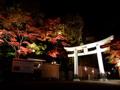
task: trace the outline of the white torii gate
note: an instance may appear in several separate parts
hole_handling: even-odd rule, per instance
[[[86,55],[97,54],[98,63],[100,75],[103,75],[104,77],[105,73],[102,57],[102,52],[104,52],[110,49],[108,48],[110,47],[106,47],[102,48],[100,46],[104,45],[111,42],[114,38],[114,37],[112,34],[111,36],[107,38],[100,41],[99,41],[92,43],[80,46],[72,47],[64,47],[65,50],[69,52],[73,52],[73,54],[68,54],[68,57],[74,57],[74,76],[78,76],[78,56],[82,56]],[[81,52],[78,52],[79,51]]]

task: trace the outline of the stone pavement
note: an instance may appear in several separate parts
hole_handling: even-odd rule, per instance
[[[46,90],[61,89],[67,89],[65,90],[69,89],[72,90],[70,89],[74,90],[87,89],[93,90],[100,89],[104,90],[102,89],[111,89],[113,90],[120,89],[120,80],[113,80],[101,81],[97,80],[95,81],[89,80],[73,81],[68,81],[52,80],[24,80],[26,81],[22,80],[12,80],[14,81],[10,80],[12,81],[4,81],[0,83],[0,90],[1,88],[4,89],[8,88],[11,89],[16,89],[14,90],[21,89],[30,89],[34,90],[36,89],[43,90],[41,89]]]

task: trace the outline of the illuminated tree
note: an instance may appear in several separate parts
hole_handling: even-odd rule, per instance
[[[67,45],[68,39],[69,38],[65,35],[64,30],[64,24],[61,23],[61,19],[59,17],[57,18],[49,19],[45,21],[45,28],[47,31],[46,37],[48,41],[49,41],[53,44],[61,43],[63,46],[67,46],[68,44]]]
[[[120,40],[115,40],[109,44],[110,46],[110,51],[108,52],[109,54],[107,57],[107,58],[109,61],[109,63],[114,64],[117,69],[118,69],[119,74],[120,76]]]
[[[115,67],[120,67],[120,41],[119,40],[112,42],[110,45],[110,49],[108,58],[110,63],[115,64],[117,66]]]
[[[0,20],[0,27],[1,25],[0,34],[0,44],[2,45],[3,43],[6,44],[14,49],[15,53],[15,57],[19,57],[21,55],[26,55],[30,53],[33,53],[33,48],[29,47],[26,46],[30,45],[28,46],[32,45],[33,42],[36,42],[36,40],[41,40],[41,41],[45,39],[44,35],[45,34],[41,32],[44,30],[42,30],[38,27],[35,26],[35,23],[30,14],[30,13],[25,12],[18,8],[19,9],[14,9],[14,8],[12,9],[5,14],[1,15]],[[38,46],[39,48],[37,51],[36,49],[36,51],[38,55],[38,50],[42,47]],[[40,55],[40,52],[39,53]]]
[[[8,46],[12,47],[12,48],[15,52],[15,57],[19,57],[21,55],[26,55],[31,53],[42,54],[42,53],[47,47],[48,46],[44,45],[44,42],[49,42],[53,44],[54,45],[61,44],[65,46],[69,44],[65,43],[67,42],[67,38],[61,33],[60,32],[62,31],[61,28],[62,25],[60,21],[60,18],[51,19],[47,19],[44,24],[43,26],[38,26],[36,21],[31,15],[31,13],[25,12],[18,8],[17,9],[13,8],[8,11],[2,15],[0,17],[0,28],[1,26],[0,33],[0,43],[1,45],[6,43]]]
[[[66,46],[77,45],[81,43],[82,37],[81,38],[82,32],[83,24],[80,17],[78,16],[76,16],[76,18],[72,20],[69,20],[63,23],[61,19],[59,17],[57,18],[51,18],[47,19],[44,21],[42,26],[37,24],[39,23],[35,21],[36,18],[33,18],[31,14],[32,13],[25,12],[18,8],[17,9],[13,8],[6,12],[1,15],[0,16],[0,28],[1,26],[0,33],[0,43],[1,45],[6,44],[14,50],[15,56],[16,57],[18,57],[22,55],[33,54],[33,53],[39,55],[43,53],[45,51],[47,55],[51,56],[51,57],[55,58],[53,55],[57,51],[59,55],[57,55],[56,58],[60,55],[64,52],[64,49],[63,52],[59,49],[58,51],[59,45],[62,50],[64,46]],[[51,43],[52,47],[46,44],[48,44],[47,42]],[[47,45],[44,45],[45,44]],[[47,51],[46,50],[47,48]]]
[[[65,17],[64,20],[65,29],[64,32],[68,38],[70,43],[70,45],[75,46],[84,44],[83,43],[83,37],[82,39],[83,35],[83,29],[84,25],[83,18],[79,15],[69,15]]]
[[[45,28],[47,31],[47,38],[48,36],[47,40],[52,44],[50,48],[48,45],[49,50],[47,51],[47,55],[51,57],[52,59],[52,61],[57,61],[55,62],[60,63],[60,60],[61,62],[63,58],[63,62],[66,62],[67,61],[66,57],[67,59],[67,54],[65,50],[64,51],[64,46],[69,46],[69,45],[68,41],[69,42],[68,38],[64,32],[64,25],[65,24],[61,23],[61,19],[59,17],[57,18],[51,18],[46,20],[45,23]]]

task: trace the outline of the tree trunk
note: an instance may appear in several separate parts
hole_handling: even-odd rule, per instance
[[[118,67],[118,71],[119,77],[120,79],[120,67]]]

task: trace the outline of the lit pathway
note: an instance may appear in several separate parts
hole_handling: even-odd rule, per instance
[[[68,81],[52,80],[44,81],[34,80],[28,81],[30,80],[26,81],[28,80],[24,81],[24,80],[21,81],[17,80],[19,81],[14,80],[16,81],[11,80],[13,81],[9,81],[2,83],[0,83],[0,89],[3,88],[5,88],[1,90],[6,90],[6,88],[17,90],[18,88],[21,89],[28,89],[32,90],[30,89],[35,90],[35,89],[44,90],[58,90],[56,89],[60,90],[64,89],[66,90],[70,89],[69,90],[73,89],[71,90],[81,90],[85,89],[85,90],[87,89],[92,90],[96,90],[98,89],[105,90],[103,89],[108,90],[108,89],[112,90],[110,89],[115,90],[120,89],[120,80],[108,80],[104,81],[96,80],[97,81],[93,80],[89,80],[73,81]]]
[[[84,80],[80,82],[94,83],[92,84],[96,83],[95,84],[97,83],[102,84],[108,84],[115,85],[119,85],[120,87],[120,80],[105,80],[107,81],[99,80]]]

